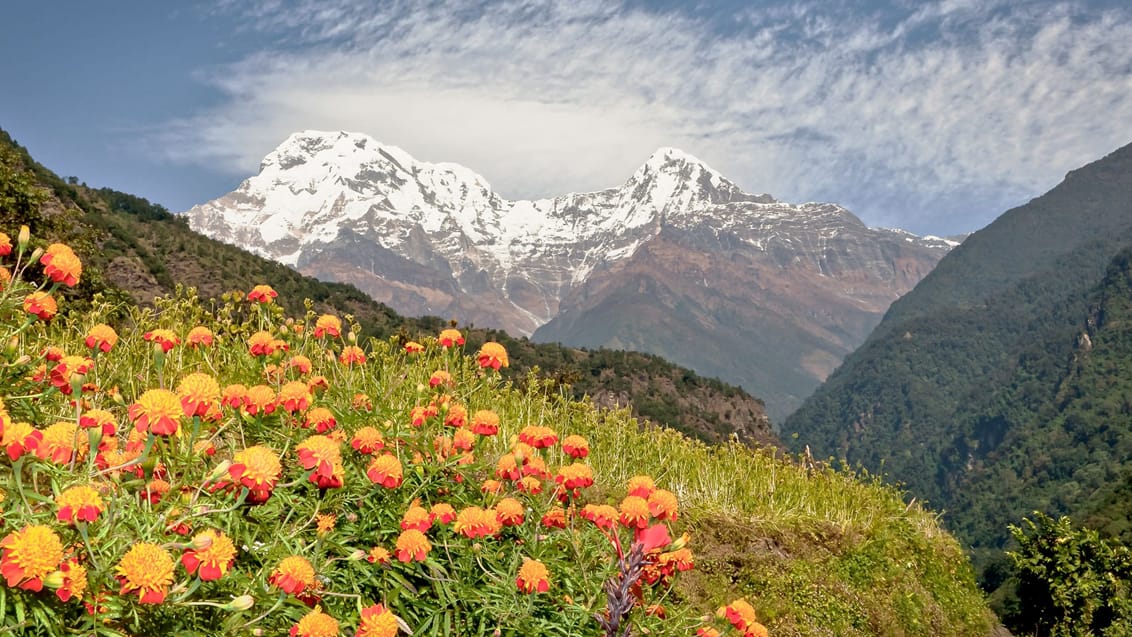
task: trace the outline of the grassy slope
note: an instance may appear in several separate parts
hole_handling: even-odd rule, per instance
[[[749,594],[775,635],[980,635],[989,631],[990,618],[959,544],[939,527],[935,515],[917,505],[907,505],[897,490],[830,469],[808,467],[783,462],[771,453],[736,444],[709,446],[668,429],[640,428],[627,411],[599,412],[560,393],[533,374],[499,395],[468,399],[488,401],[512,422],[539,419],[563,431],[585,434],[591,440],[598,491],[612,497],[629,476],[648,472],[676,492],[685,504],[684,521],[694,536],[699,566],[678,590],[678,598],[711,609],[737,593]],[[395,378],[401,365],[393,339],[376,360],[377,378]],[[267,282],[284,291],[292,274],[281,268],[278,280],[269,272],[255,272],[256,279],[245,284]],[[371,318],[374,333],[382,333],[380,315]],[[405,327],[412,337],[415,329],[436,327],[425,323]],[[224,268],[240,272],[240,262],[224,262]],[[518,363],[524,362],[522,348],[511,350]],[[160,284],[160,269],[149,274]],[[83,228],[72,228],[71,235],[83,235]]]

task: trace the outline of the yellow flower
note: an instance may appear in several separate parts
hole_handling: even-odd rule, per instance
[[[121,585],[120,594],[137,593],[141,604],[158,604],[163,602],[173,581],[174,561],[166,550],[155,544],[147,543],[139,543],[132,546],[115,568],[116,576]]]
[[[481,347],[477,355],[477,361],[481,368],[491,368],[498,370],[502,367],[508,367],[509,363],[507,351],[502,345],[496,342],[486,342]]]
[[[676,497],[672,492],[663,489],[654,491],[647,499],[650,513],[659,520],[675,521],[678,517],[678,505]]]
[[[339,637],[339,626],[337,621],[332,617],[322,612],[320,607],[316,606],[296,623],[290,630],[289,637]]]
[[[289,413],[307,410],[313,397],[306,383],[301,381],[292,381],[283,385],[279,392],[277,402]]]
[[[322,314],[316,321],[314,332],[315,338],[320,338],[326,335],[337,338],[341,333],[341,321],[335,316],[327,314]]]
[[[426,536],[421,531],[414,529],[409,529],[402,532],[396,541],[397,559],[402,562],[417,561],[424,561],[432,547]]]
[[[181,559],[181,563],[190,574],[198,574],[202,581],[210,581],[218,579],[228,572],[234,563],[237,551],[231,539],[223,533],[209,529],[193,537],[193,548],[186,550]]]
[[[72,524],[79,522],[93,522],[105,508],[104,504],[98,491],[88,485],[77,485],[69,488],[60,493],[55,500],[58,511],[57,516],[59,521]]]
[[[252,290],[247,295],[248,301],[255,302],[262,304],[271,304],[278,295],[276,291],[271,286],[262,284],[254,286]]]
[[[200,347],[208,347],[212,345],[214,340],[214,336],[211,330],[204,326],[195,326],[186,334],[186,340],[193,349]]]
[[[57,464],[64,464],[70,462],[73,456],[83,457],[89,449],[89,438],[85,432],[80,434],[78,426],[72,422],[63,421],[53,424],[42,431],[42,438],[37,449],[37,456],[43,459],[47,459]]]
[[[176,392],[180,399],[184,415],[188,417],[198,416],[203,418],[219,402],[221,395],[221,390],[215,378],[205,373],[195,372],[187,375],[179,384]]]
[[[54,317],[58,310],[57,302],[50,294],[36,291],[30,294],[24,299],[23,304],[24,311],[29,314],[36,316],[39,320],[47,321]]]
[[[379,430],[371,426],[363,426],[356,431],[351,441],[351,446],[356,450],[364,454],[372,454],[384,449],[384,440],[382,435]]]
[[[74,253],[70,247],[63,244],[56,243],[50,245],[44,254],[40,259],[40,263],[45,266],[44,271],[45,275],[55,283],[61,283],[70,287],[76,286],[81,276],[82,270],[81,261]]]
[[[309,561],[301,556],[290,556],[283,559],[269,577],[269,582],[287,593],[296,594],[312,586],[315,581],[315,572]]]
[[[515,526],[521,524],[524,520],[525,508],[518,500],[508,497],[502,499],[496,504],[494,508],[498,521],[504,526]]]
[[[390,454],[384,454],[374,458],[369,465],[367,469],[367,476],[373,483],[382,485],[387,488],[396,488],[402,483],[403,477],[403,468],[400,461],[397,457]]]
[[[619,519],[622,525],[628,528],[635,529],[645,529],[648,525],[650,516],[650,512],[648,502],[643,498],[638,496],[630,495],[623,499],[620,505],[620,514]]]
[[[110,351],[115,346],[119,339],[118,335],[113,328],[105,324],[97,324],[90,329],[87,334],[84,342],[87,347],[92,350],[96,349],[105,353]]]
[[[549,574],[547,569],[543,563],[537,560],[529,560],[525,560],[519,571],[516,583],[520,591],[525,593],[546,592],[549,590]]]
[[[172,331],[167,329],[156,329],[143,334],[143,340],[154,343],[161,347],[163,352],[168,353],[174,347],[181,342],[180,338]]]
[[[440,345],[445,348],[459,345],[460,346],[464,345],[465,341],[464,337],[458,330],[452,329],[445,329],[440,332],[438,339]]]
[[[44,577],[57,569],[63,558],[63,546],[58,536],[49,527],[41,525],[31,525],[9,534],[0,541],[1,552],[0,557],[0,573],[5,579],[8,586],[33,591],[42,591]]]
[[[316,515],[316,533],[319,537],[325,535],[334,529],[337,520],[337,516],[333,514],[326,514],[320,513]]]
[[[396,637],[399,628],[396,616],[381,604],[376,604],[362,609],[360,616],[360,624],[354,637]]]
[[[136,430],[140,432],[148,431],[158,435],[170,435],[176,432],[179,427],[179,420],[184,413],[181,401],[176,394],[164,389],[150,389],[143,393],[141,397],[127,409],[130,417],[134,422]]]

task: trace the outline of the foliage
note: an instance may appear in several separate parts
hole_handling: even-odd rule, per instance
[[[1017,571],[1017,585],[1020,602],[1015,623],[1020,626],[1033,629],[1037,634],[1058,637],[1074,637],[1088,635],[1127,635],[1132,633],[1132,554],[1124,545],[1103,541],[1095,530],[1075,528],[1068,516],[1055,519],[1035,511],[1033,520],[1025,519],[1025,527],[1011,526],[1010,531],[1019,548],[1008,553]]]

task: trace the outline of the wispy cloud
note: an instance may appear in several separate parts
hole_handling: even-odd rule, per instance
[[[995,214],[1052,186],[1067,171],[1132,140],[1132,62],[1125,43],[1132,41],[1132,11],[1092,10],[1077,4],[950,1],[861,14],[826,2],[798,3],[745,12],[660,12],[594,1],[514,0],[488,3],[457,0],[374,3],[350,0],[285,3],[270,1],[218,5],[275,44],[233,65],[200,71],[226,98],[219,106],[171,124],[157,142],[185,161],[217,163],[238,174],[252,173],[264,154],[295,129],[361,130],[426,160],[459,162],[482,172],[505,197],[528,197],[607,187],[621,182],[658,145],[680,145],[747,188],[794,201],[820,199],[842,202],[874,224],[901,225],[920,231],[947,232],[976,228]]]

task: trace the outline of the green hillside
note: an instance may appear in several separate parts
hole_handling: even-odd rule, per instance
[[[1129,508],[1119,495],[1128,491],[1130,418],[1126,380],[1132,352],[1122,331],[1129,320],[1127,269],[1132,236],[1132,146],[1127,146],[1072,173],[1051,192],[1005,214],[950,253],[913,291],[894,304],[875,332],[784,425],[783,431],[797,434],[792,445],[809,445],[817,457],[840,456],[905,484],[911,494],[944,511],[946,523],[974,548],[978,565],[990,563],[1007,542],[1007,525],[1036,510],[1069,515],[1116,535],[1127,533]]]

